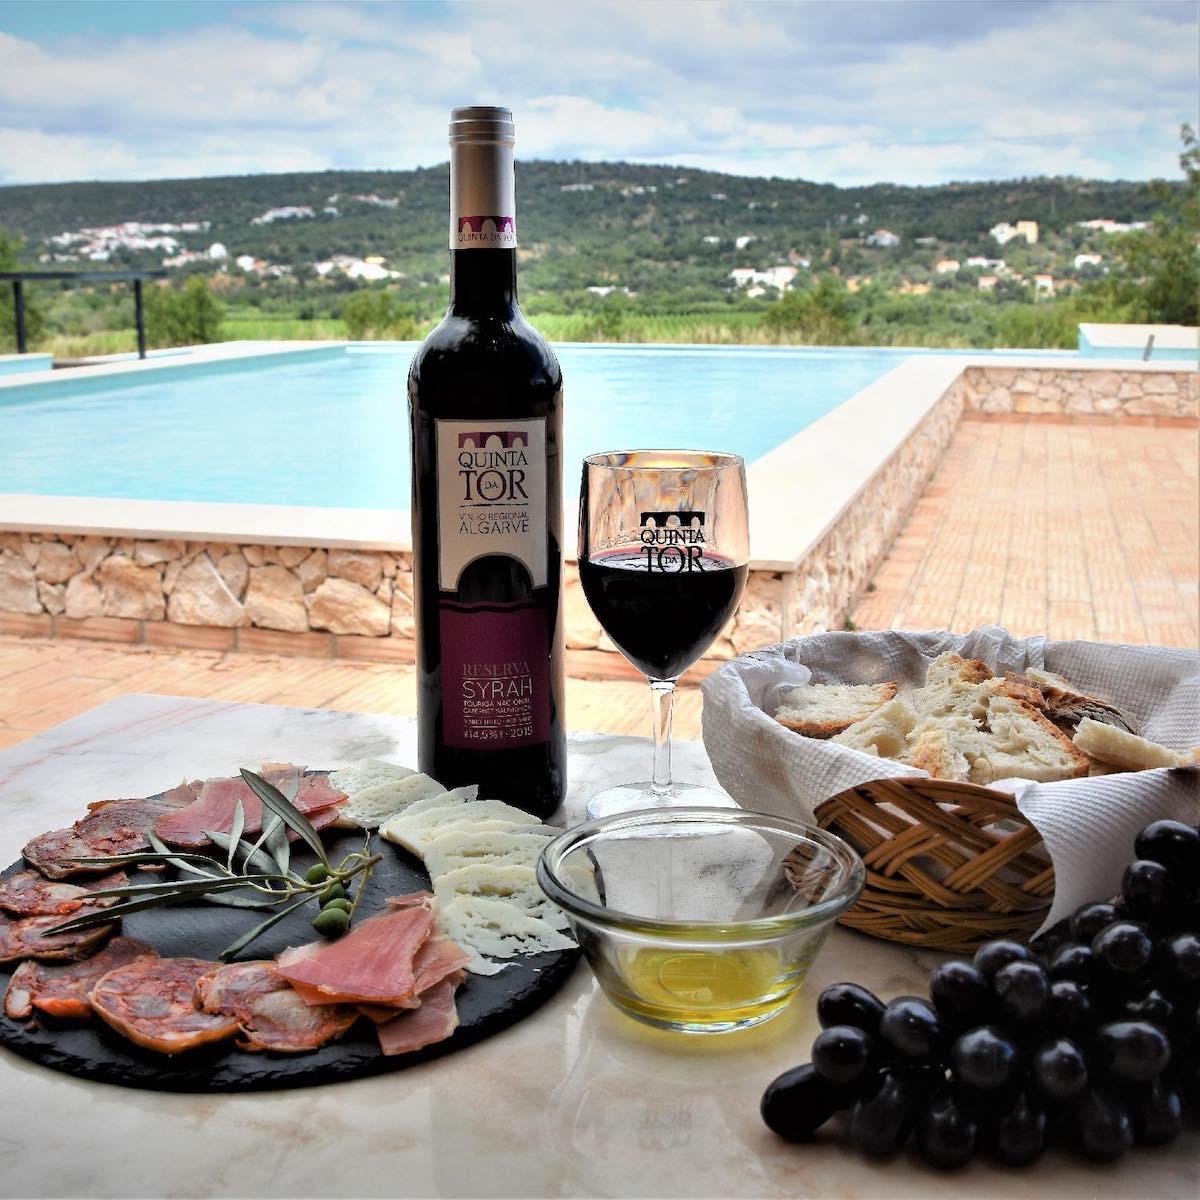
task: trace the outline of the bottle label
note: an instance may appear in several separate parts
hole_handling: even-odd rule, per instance
[[[438,487],[439,587],[442,592],[456,592],[463,568],[484,555],[505,555],[520,561],[528,571],[533,588],[547,586],[546,473],[546,435],[545,418],[527,420],[473,421],[439,420],[436,426]]]
[[[512,604],[463,604],[443,598],[439,606],[442,658],[443,740],[447,746],[458,749],[507,749],[543,743],[549,739],[550,707],[548,611],[544,597]]]

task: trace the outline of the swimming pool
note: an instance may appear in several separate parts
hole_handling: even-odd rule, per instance
[[[88,377],[84,372],[62,372],[42,383],[0,388],[0,492],[135,499],[406,510],[410,501],[406,374],[415,344],[390,343],[325,347],[229,361],[174,365]],[[606,449],[661,445],[733,450],[752,462],[914,355],[912,350],[568,345],[557,348],[566,380],[564,482],[573,495],[581,458]]]

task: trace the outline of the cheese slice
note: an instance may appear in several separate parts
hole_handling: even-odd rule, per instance
[[[451,827],[444,830],[425,844],[423,856],[432,881],[452,870],[480,862],[500,865],[515,865],[534,866],[547,843],[549,835],[545,833],[501,831],[483,831]]]
[[[348,795],[366,788],[405,778],[417,773],[410,768],[399,765],[371,759],[366,760],[337,769],[330,774],[330,783]]]
[[[407,809],[390,819],[381,831],[383,836],[418,855],[422,854],[424,844],[436,836],[441,826],[461,823],[502,821],[514,826],[539,824],[538,818],[498,800],[488,800],[462,805],[449,805],[430,808],[414,813]]]
[[[439,877],[435,885],[435,893],[440,907],[446,907],[459,896],[472,896],[505,901],[527,915],[541,919],[556,929],[565,929],[568,924],[566,916],[559,907],[553,904],[538,885],[534,868],[520,865],[476,864],[458,868]]]
[[[474,956],[466,969],[478,974],[494,974],[498,966],[488,959],[502,958],[575,948],[575,942],[543,920],[528,915],[507,901],[472,895],[461,895],[439,910],[438,923],[444,934]]]
[[[402,778],[396,778],[349,793],[349,798],[342,810],[343,816],[353,820],[365,828],[374,828],[415,802],[427,797],[444,793],[443,785],[423,774],[412,773]]]

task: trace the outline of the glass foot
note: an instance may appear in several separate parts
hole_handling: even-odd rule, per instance
[[[738,806],[725,791],[706,786],[675,781],[668,792],[655,790],[649,780],[611,787],[591,797],[586,806],[586,815],[589,820],[627,811],[680,806],[721,807],[730,808]]]

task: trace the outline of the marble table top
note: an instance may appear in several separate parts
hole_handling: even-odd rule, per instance
[[[920,991],[937,955],[916,953],[840,929],[829,939],[799,1000],[771,1023],[750,1031],[700,1039],[645,1028],[614,1011],[583,964],[549,1004],[507,1032],[440,1060],[372,1079],[278,1093],[192,1096],[143,1092],[71,1079],[0,1050],[0,1196],[788,1197],[960,1197],[966,1188],[979,1196],[1195,1197],[1198,1139],[1192,1133],[1165,1150],[1133,1152],[1115,1167],[1091,1167],[1051,1153],[1029,1174],[979,1164],[944,1177],[904,1159],[873,1166],[830,1141],[795,1147],[778,1141],[761,1123],[757,1107],[763,1087],[780,1071],[805,1059],[816,1028],[813,997],[830,982],[852,977],[887,996]],[[332,766],[369,755],[415,764],[415,725],[405,718],[131,695],[105,705],[0,754],[0,859],[12,862],[29,836],[76,820],[85,801],[108,796],[149,794],[188,777],[226,773],[264,757]],[[578,735],[570,739],[571,791],[562,818],[578,820],[586,797],[605,783],[645,776],[650,747],[641,739]],[[702,745],[676,743],[677,777],[713,783]]]

